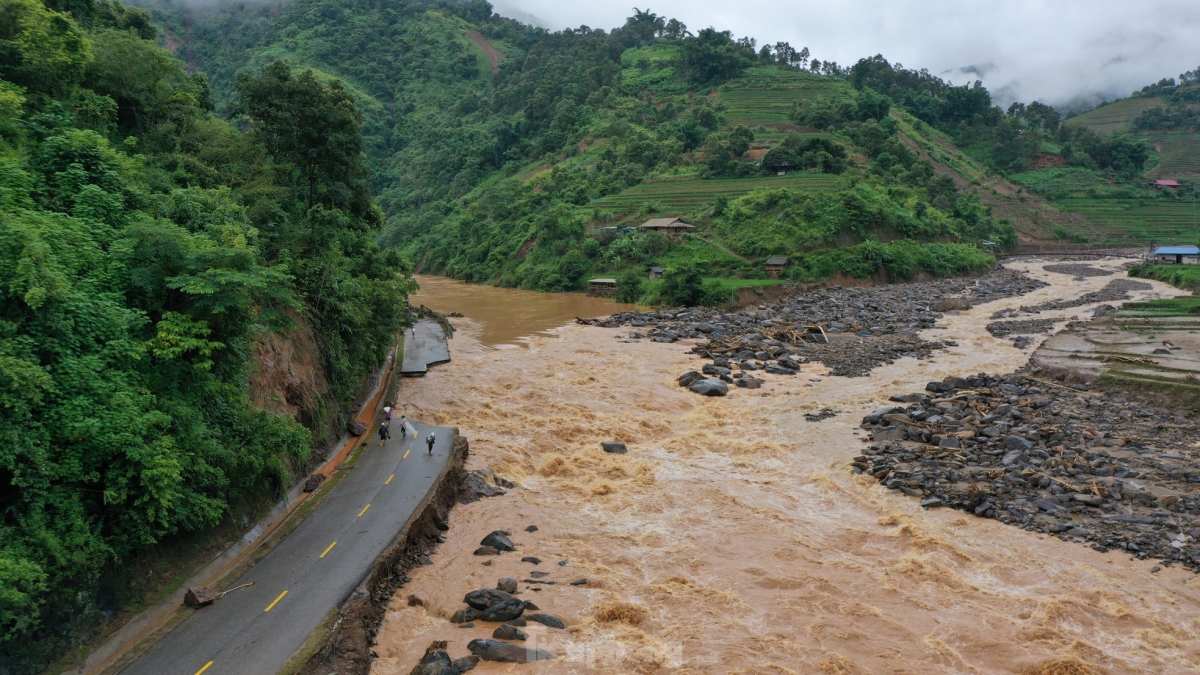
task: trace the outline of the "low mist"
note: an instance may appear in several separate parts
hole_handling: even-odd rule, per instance
[[[814,57],[848,66],[862,57],[878,53],[909,68],[924,68],[959,85],[981,79],[1000,104],[1037,100],[1061,107],[1082,108],[1119,97],[1165,77],[1175,77],[1200,65],[1200,4],[1146,0],[1053,0],[986,1],[982,0],[917,0],[816,2],[812,0],[773,1],[660,0],[657,5],[640,7],[684,22],[693,31],[710,26],[758,39],[759,44],[786,41],[797,47],[808,46]],[[583,25],[608,29],[621,25],[633,9],[623,3],[590,1],[565,3],[548,0],[492,0],[498,13],[555,30]]]

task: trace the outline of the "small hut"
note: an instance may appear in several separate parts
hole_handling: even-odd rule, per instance
[[[616,295],[617,289],[616,279],[591,279],[589,282],[587,295],[593,297],[612,297]]]
[[[1170,264],[1200,264],[1200,248],[1193,246],[1167,246],[1157,248],[1152,255],[1154,262]]]
[[[662,278],[664,272],[664,268],[660,266],[650,266],[648,272],[649,270],[648,279],[650,280],[654,280]]]
[[[766,259],[765,266],[767,277],[771,279],[777,279],[786,267],[788,262],[788,257],[784,256],[776,256]]]
[[[1182,186],[1181,184],[1174,180],[1155,180],[1150,183],[1150,186],[1157,190],[1170,189],[1176,189]]]
[[[639,229],[644,232],[655,231],[665,233],[680,233],[689,231],[695,228],[693,225],[688,224],[677,218],[655,218],[647,221],[641,225]]]

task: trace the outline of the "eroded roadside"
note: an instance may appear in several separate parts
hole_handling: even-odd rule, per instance
[[[568,327],[556,338],[535,338],[529,350],[473,350],[469,321],[456,339],[460,358],[415,385],[410,393],[423,418],[457,425],[474,439],[468,469],[489,466],[519,486],[506,494],[456,508],[446,540],[389,607],[378,637],[372,673],[408,673],[432,641],[445,640],[452,655],[464,654],[469,640],[491,637],[495,623],[461,629],[449,621],[468,591],[497,585],[497,578],[532,579],[531,571],[546,571],[555,585],[521,583],[517,593],[565,619],[566,630],[531,625],[525,644],[552,652],[556,660],[517,666],[481,663],[477,672],[574,673],[878,672],[983,673],[1051,672],[1068,666],[1117,673],[1186,673],[1200,667],[1200,583],[1177,565],[1152,574],[1154,563],[948,509],[922,509],[918,500],[851,471],[850,463],[866,446],[859,421],[893,394],[920,390],[930,381],[982,372],[1005,373],[1019,369],[1044,338],[1038,334],[1024,351],[986,331],[992,313],[1099,292],[1112,277],[1076,277],[1042,270],[1039,262],[1018,265],[1050,285],[966,311],[947,313],[920,337],[955,343],[923,360],[901,355],[861,378],[832,377],[820,363],[801,364],[799,376],[753,371],[760,389],[731,387],[726,398],[696,396],[676,384],[677,375],[702,365],[682,344],[627,342],[629,329]],[[476,557],[481,540],[495,529],[512,531],[516,552]],[[1059,327],[1092,311],[1083,306],[1042,312]],[[604,454],[600,441],[625,441],[628,455]],[[1131,299],[1178,293],[1156,283]],[[407,606],[408,594],[421,596],[423,605]],[[1121,261],[1095,263],[1116,270]]]

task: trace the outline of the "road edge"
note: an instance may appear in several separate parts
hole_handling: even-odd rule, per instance
[[[420,557],[429,555],[437,547],[439,535],[448,528],[448,519],[466,473],[464,468],[469,451],[469,441],[454,427],[450,457],[420,504],[389,545],[377,558],[368,574],[336,611],[331,612],[300,649],[295,652],[278,675],[368,675],[372,661],[374,640],[394,593],[409,580],[407,572],[420,564]]]

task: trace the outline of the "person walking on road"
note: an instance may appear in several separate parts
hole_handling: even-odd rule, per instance
[[[428,448],[429,455],[432,455],[433,448],[436,438],[436,436],[432,431],[427,437],[426,443]]]
[[[390,404],[385,406],[384,410],[385,414],[385,419],[389,421],[393,418],[393,409]]]
[[[390,439],[390,433],[387,422],[386,420],[380,425],[378,433],[381,440],[380,445],[383,446],[386,441]]]

